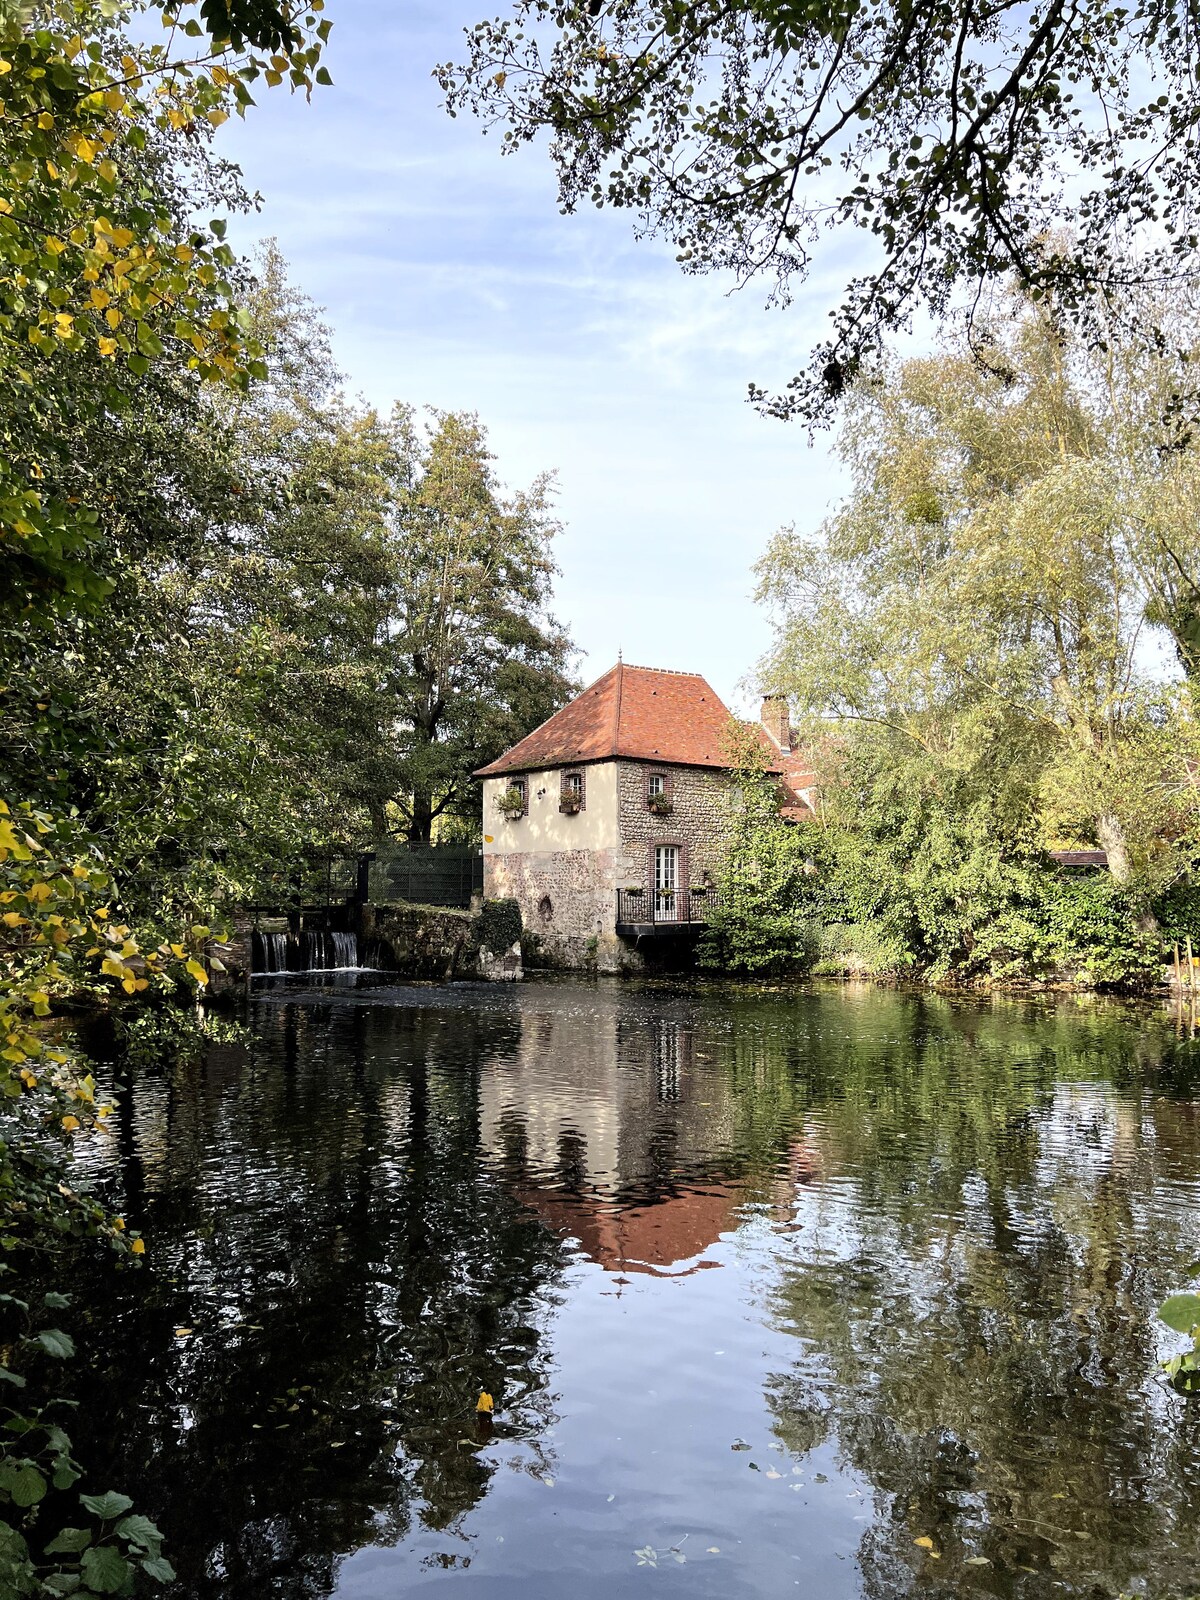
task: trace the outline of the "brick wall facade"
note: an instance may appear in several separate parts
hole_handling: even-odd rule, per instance
[[[652,888],[654,844],[673,844],[682,848],[680,887],[702,885],[706,874],[715,874],[725,834],[729,774],[715,769],[622,761],[618,771],[618,883]],[[646,779],[651,772],[662,772],[670,777],[672,814],[660,817],[648,809],[646,801]]]

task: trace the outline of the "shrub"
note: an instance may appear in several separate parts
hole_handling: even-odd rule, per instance
[[[521,941],[523,927],[520,907],[515,899],[505,898],[484,901],[481,914],[481,941],[484,948],[494,955],[498,955],[510,949]]]

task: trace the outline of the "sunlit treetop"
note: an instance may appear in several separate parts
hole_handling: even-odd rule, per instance
[[[116,7],[64,1],[0,15],[0,387],[9,391],[2,411],[9,420],[0,439],[0,569],[11,576],[5,601],[23,611],[82,602],[103,588],[87,560],[96,510],[57,502],[39,486],[48,475],[39,442],[52,435],[54,398],[65,382],[62,357],[107,368],[106,384],[93,386],[103,405],[117,408],[156,361],[240,389],[265,371],[240,303],[239,267],[225,240],[226,219],[201,220],[197,207],[226,209],[244,202],[235,172],[207,155],[207,139],[233,113],[244,115],[258,81],[305,92],[330,80],[318,61],[330,24],[319,15],[324,2],[278,8],[255,3]],[[41,430],[23,425],[33,394],[44,420]]]

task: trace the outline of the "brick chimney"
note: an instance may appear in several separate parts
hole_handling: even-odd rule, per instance
[[[779,695],[763,697],[761,712],[761,722],[772,738],[782,751],[790,753],[791,743],[790,710],[787,698]]]

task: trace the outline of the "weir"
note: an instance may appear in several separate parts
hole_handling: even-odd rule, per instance
[[[362,970],[357,932],[316,928],[296,931],[253,931],[251,975],[260,976],[288,973]]]

